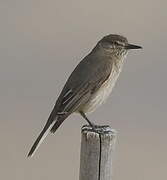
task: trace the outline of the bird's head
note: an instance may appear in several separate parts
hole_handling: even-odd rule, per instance
[[[141,46],[133,45],[134,44],[129,44],[127,38],[124,37],[119,35],[111,34],[109,35],[108,35],[102,38],[99,42],[100,46],[105,50],[110,53],[112,54],[110,55],[120,56],[120,57],[125,55],[127,54],[128,50],[133,49],[139,49],[143,48]]]

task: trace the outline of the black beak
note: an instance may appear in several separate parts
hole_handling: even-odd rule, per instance
[[[129,49],[127,50],[132,49],[142,49],[142,47],[140,46],[135,45],[131,44],[129,44],[125,46],[125,49]]]

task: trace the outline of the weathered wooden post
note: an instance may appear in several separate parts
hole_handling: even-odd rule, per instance
[[[116,131],[108,126],[101,126],[97,127],[94,131],[90,126],[85,125],[87,126],[83,126],[81,131],[82,135],[81,144],[80,165],[80,175],[79,180],[111,180],[112,178],[112,157],[115,143],[116,139]]]

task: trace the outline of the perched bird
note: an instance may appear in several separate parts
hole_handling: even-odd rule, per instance
[[[106,100],[111,92],[120,73],[122,69],[123,63],[129,49],[139,49],[142,47],[135,45],[129,44],[126,38],[119,35],[111,34],[102,38],[96,45],[93,49],[76,67],[68,79],[60,95],[57,100],[53,109],[42,131],[33,145],[28,155],[28,156],[32,156],[49,132],[55,133],[55,132],[63,122],[66,118],[74,112],[78,113],[88,122],[90,126],[94,127],[95,125],[87,118],[86,113],[92,112]]]

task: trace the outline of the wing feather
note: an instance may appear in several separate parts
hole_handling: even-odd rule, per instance
[[[84,61],[83,61],[79,64],[71,75],[62,91],[62,92],[58,100],[58,104],[59,108],[58,107],[58,112],[63,112],[67,113],[69,112],[71,113],[75,111],[79,105],[77,104],[82,104],[89,100],[90,97],[92,93],[93,93],[100,88],[103,83],[107,80],[111,72],[112,67],[112,63],[107,60],[96,59],[90,60],[89,61],[89,58]],[[85,99],[84,95],[85,96],[87,97]]]

